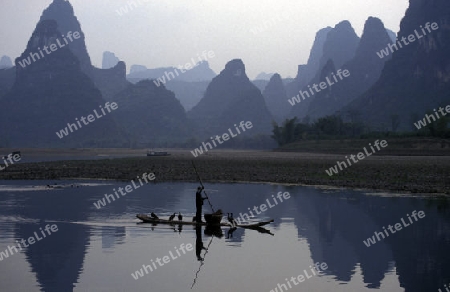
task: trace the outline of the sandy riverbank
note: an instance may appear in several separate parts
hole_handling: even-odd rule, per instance
[[[194,158],[188,150],[169,150],[172,155],[164,157],[145,157],[145,150],[123,149],[22,149],[22,155],[40,157],[60,155],[63,160],[65,156],[97,157],[97,159],[60,161],[14,164],[0,172],[0,179],[48,179],[81,178],[130,180],[145,172],[155,172],[157,182],[182,181],[198,181],[190,161],[194,160],[204,182],[264,182],[311,185],[325,185],[338,187],[361,188],[420,193],[443,193],[450,194],[450,156],[389,156],[373,155],[331,177],[324,171],[335,165],[337,160],[342,161],[344,155],[330,154],[273,152],[260,151],[216,150]],[[8,149],[2,149],[5,154]],[[119,156],[125,158],[113,158]]]

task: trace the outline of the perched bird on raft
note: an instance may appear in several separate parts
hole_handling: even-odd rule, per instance
[[[174,217],[175,219],[175,214],[177,213],[172,213],[174,214],[169,217],[169,221],[173,221]]]
[[[159,219],[159,218],[156,214],[152,212],[151,215],[152,218],[155,219]]]
[[[182,221],[183,218],[180,212],[179,213],[178,217],[179,221]]]
[[[233,217],[233,213],[227,213],[227,218],[231,225],[233,227],[237,226],[237,223]]]

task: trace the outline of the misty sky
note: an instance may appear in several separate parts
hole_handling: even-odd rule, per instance
[[[204,51],[214,51],[215,57],[208,60],[212,69],[218,74],[229,60],[239,58],[244,61],[249,78],[253,78],[260,72],[278,72],[284,77],[295,77],[298,64],[306,63],[316,32],[323,27],[332,26],[343,20],[349,20],[360,37],[365,20],[370,16],[379,17],[388,29],[398,32],[400,22],[408,6],[408,0],[238,0],[221,1],[203,0],[139,0],[135,0],[138,7],[121,16],[115,11],[133,1],[113,0],[70,0],[86,37],[86,45],[94,66],[101,67],[102,51],[112,51],[127,64],[127,71],[132,64],[145,65],[149,68],[171,66],[184,64]],[[23,52],[42,12],[53,0],[1,0],[0,55],[9,55],[13,60]],[[254,34],[251,30],[272,19],[272,24],[262,32]]]

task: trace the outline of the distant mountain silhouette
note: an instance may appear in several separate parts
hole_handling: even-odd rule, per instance
[[[14,82],[15,78],[15,69],[10,57],[5,55],[0,59],[0,98],[10,90]]]
[[[307,84],[315,75],[321,67],[321,60],[324,53],[324,46],[328,36],[329,32],[333,30],[331,27],[327,27],[318,31],[316,34],[315,40],[311,49],[307,64],[302,67],[299,66],[299,71],[296,78],[302,81],[303,86]]]
[[[5,56],[5,55],[1,57],[0,62],[0,69],[7,69],[13,67],[13,64],[11,58],[9,56]]]
[[[14,83],[16,71],[14,67],[9,69],[0,69],[0,100],[11,88]]]
[[[356,34],[349,21],[345,20],[337,24],[333,29],[329,30],[326,36],[326,40],[323,44],[323,52],[319,62],[319,68],[312,79],[310,79],[304,86],[304,82],[298,83],[298,84],[303,86],[294,92],[292,92],[292,87],[289,88],[288,93],[288,99],[298,94],[300,90],[305,91],[307,90],[307,85],[318,84],[325,78],[323,74],[323,69],[329,62],[331,60],[335,70],[341,68],[344,63],[352,59],[355,55],[360,39]],[[291,118],[295,116],[301,118],[306,117],[311,102],[317,96],[312,96],[311,98],[307,98],[299,104],[293,106],[290,114]],[[327,31],[325,28],[323,32],[319,31],[317,39],[318,47],[320,44],[323,36]],[[327,74],[331,74],[330,70],[326,70]],[[330,86],[326,91],[332,90]],[[313,58],[317,61],[317,56]],[[301,80],[301,76],[296,78]],[[319,48],[314,51],[318,52]]]
[[[90,58],[85,43],[85,37],[77,18],[74,14],[73,8],[69,1],[61,0],[53,0],[49,7],[44,10],[40,20],[55,20],[57,23],[59,32],[65,36],[70,31],[73,33],[77,31],[81,36],[80,38],[68,44],[68,46],[74,55],[78,58],[82,71],[88,75],[88,76],[92,77],[92,70],[93,70]]]
[[[386,130],[391,123],[392,115],[398,115],[400,119],[399,129],[406,130],[413,128],[414,116],[422,115],[435,109],[450,104],[450,58],[449,54],[450,48],[450,30],[448,24],[450,20],[450,2],[446,0],[427,1],[423,0],[410,0],[410,5],[401,23],[398,39],[407,38],[417,30],[420,37],[407,45],[397,46],[399,50],[393,49],[392,59],[386,63],[380,78],[376,84],[351,104],[349,108],[360,112],[365,118],[368,124],[377,129]],[[436,22],[438,26],[437,30],[427,31],[424,24]],[[425,29],[426,35],[422,31],[421,26]]]
[[[184,109],[173,93],[163,86],[157,86],[150,80],[144,80],[135,84],[131,84],[125,89],[116,95],[113,100],[119,104],[120,108],[114,116],[117,121],[129,135],[132,142],[137,145],[151,147],[168,145],[171,143],[178,143],[186,141],[191,131]]]
[[[260,79],[251,81],[262,93],[268,84],[270,80],[265,80]]]
[[[126,80],[126,66],[123,61],[119,61],[115,66],[109,69],[99,69],[94,67],[92,73],[95,84],[100,90],[104,99],[109,101],[118,93],[126,88],[131,83]]]
[[[139,72],[146,71],[147,69],[147,67],[142,65],[132,65],[130,68],[130,74],[133,74]]]
[[[340,82],[345,82],[348,80],[344,80],[331,86],[327,86],[326,89],[322,90],[318,93],[312,94],[300,103],[292,106],[291,114],[293,112],[302,113],[296,116],[300,119],[307,117],[310,109],[310,106],[315,103],[317,98],[321,104],[324,99],[328,101],[332,93],[334,93],[335,89],[343,83]],[[336,67],[330,58],[322,69],[316,76],[311,83],[315,83],[318,84],[323,81],[330,77],[332,81],[332,74],[336,72]],[[307,91],[306,86],[302,91]]]
[[[207,61],[197,63],[197,66],[183,73],[178,69],[174,67],[159,68],[153,69],[148,69],[144,66],[140,65],[134,65],[131,67],[130,74],[127,75],[127,80],[134,83],[147,79],[153,79],[154,84],[163,85],[168,89],[174,92],[176,97],[181,103],[186,111],[191,110],[203,97],[209,83],[216,74],[210,69]]]
[[[216,75],[212,69],[211,70],[207,61],[197,62],[195,67],[191,64],[193,68],[189,70],[183,69],[184,73],[179,69],[174,67],[157,68],[153,69],[148,69],[144,71],[136,71],[135,69],[126,76],[128,80],[135,83],[141,80],[146,79],[155,79],[155,83],[164,84],[173,80],[192,82],[203,81],[209,81],[213,79]]]
[[[380,59],[376,53],[385,47],[391,40],[386,31],[382,22],[377,18],[369,17],[365,24],[364,31],[353,59],[344,64],[341,68],[343,70],[347,69],[350,73],[350,76],[315,95],[310,104],[307,113],[308,116],[314,119],[328,115],[334,114],[363,93],[373,85],[379,78],[385,63],[389,58]],[[324,76],[321,80],[325,80]]]
[[[396,42],[397,36],[397,34],[393,31],[389,29],[386,29],[387,32],[392,42],[392,43]]]
[[[341,68],[343,64],[352,59],[355,55],[360,39],[359,39],[349,21],[345,20],[337,24],[327,35],[327,37],[323,47],[323,54],[320,60],[319,68],[323,68],[330,58],[337,68]]]
[[[194,123],[195,129],[199,136],[209,138],[210,135],[220,135],[226,131],[236,123],[243,121],[251,121],[253,125],[252,129],[243,134],[253,135],[263,133],[270,133],[272,117],[266,106],[264,99],[259,89],[251,83],[245,72],[245,66],[241,59],[236,59],[227,63],[224,70],[221,71],[219,75],[212,80],[207,89],[204,97],[192,110],[188,112],[188,116]]]
[[[320,68],[320,61],[323,54],[323,48],[328,34],[332,29],[331,27],[327,27],[320,30],[316,33],[315,39],[311,49],[307,64],[298,66],[298,70],[296,78],[290,83],[286,85],[286,87],[288,98],[296,95],[300,89],[307,85],[318,72]]]
[[[116,57],[114,53],[107,51],[106,50],[103,54],[102,61],[102,69],[109,69],[117,65],[117,64],[120,60]]]
[[[276,122],[281,123],[286,118],[289,113],[291,109],[290,104],[286,102],[288,98],[287,97],[286,90],[280,75],[277,73],[272,76],[272,77],[263,92],[263,94],[267,107],[273,116]]]
[[[13,88],[0,101],[3,112],[0,118],[2,142],[11,146],[44,147],[56,146],[77,147],[95,147],[118,146],[118,141],[123,139],[112,117],[113,113],[102,116],[90,124],[75,130],[66,137],[60,139],[55,133],[67,126],[67,123],[76,123],[75,119],[91,114],[104,104],[101,94],[87,75],[82,72],[77,57],[65,46],[57,49],[23,68],[19,62],[34,53],[39,53],[38,47],[42,48],[56,43],[61,34],[57,29],[57,23],[53,20],[43,20],[38,23],[29,41],[26,49],[16,61],[17,74]]]
[[[203,97],[210,81],[204,81],[190,82],[177,80],[173,80],[168,82],[165,87],[169,90],[173,91],[175,93],[175,97],[179,100],[186,111],[191,110]]]
[[[262,72],[258,74],[255,78],[255,80],[270,80],[271,78],[275,73],[268,73]]]
[[[76,17],[72,6],[69,1],[59,0],[54,0],[47,9],[45,9],[41,17],[41,20],[48,19],[54,19],[58,24],[58,29],[65,36],[69,31],[73,32],[78,31],[82,37],[70,43],[68,46],[75,55],[79,61],[82,71],[88,75],[93,80],[95,84],[100,90],[103,96],[106,100],[110,100],[117,93],[129,85],[125,77],[126,73],[125,64],[116,64],[120,61],[111,53],[106,51],[103,57],[109,59],[107,63],[102,64],[102,67],[110,67],[104,70],[96,68],[92,66],[90,58],[86,48],[85,40],[83,31],[81,30],[81,26]]]
[[[269,83],[270,79],[268,80],[263,80],[259,79],[257,80],[253,80],[252,83],[262,92],[264,91],[266,87]],[[282,78],[282,82],[285,87],[285,88],[291,84],[294,80],[295,79],[289,77],[287,78]]]
[[[203,97],[206,91],[206,89],[210,81],[195,81],[191,82],[174,79],[164,85],[167,89],[172,91],[175,93],[175,97],[179,100],[186,111],[188,111],[194,107]],[[135,84],[139,82],[139,78],[134,79],[130,78],[130,82]]]

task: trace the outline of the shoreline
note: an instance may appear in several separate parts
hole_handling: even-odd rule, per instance
[[[194,161],[204,183],[260,183],[322,187],[359,189],[371,191],[386,191],[403,193],[442,194],[450,194],[450,157],[436,156],[384,156],[375,154],[345,169],[338,174],[330,177],[324,172],[344,157],[338,154],[302,153],[240,150],[217,150],[209,151],[200,157],[194,158],[188,150],[169,150],[171,156],[153,157],[146,157],[144,150],[129,149],[121,150],[84,149],[62,150],[64,155],[58,154],[59,150],[22,150],[23,159],[34,156],[43,158],[44,162],[22,162],[12,165],[0,172],[0,180],[35,180],[90,179],[127,181],[145,172],[154,172],[156,177],[155,182],[199,182],[191,164]],[[65,156],[76,156],[76,152],[81,156],[81,160],[63,160]],[[47,155],[54,157],[60,155],[58,161],[45,161]],[[111,153],[110,158],[104,157],[104,153]],[[90,158],[83,160],[88,151]],[[120,154],[123,158],[115,158]]]

